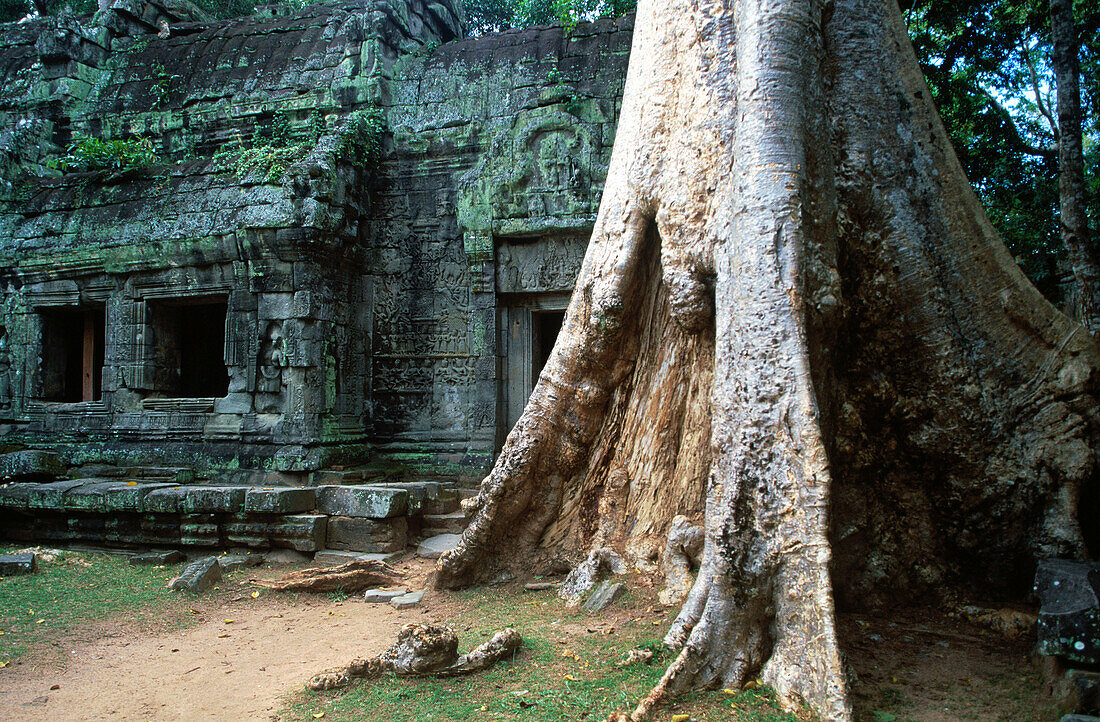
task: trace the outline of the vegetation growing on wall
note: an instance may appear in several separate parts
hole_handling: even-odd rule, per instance
[[[51,161],[49,165],[66,172],[75,172],[105,170],[123,170],[147,167],[158,162],[150,140],[146,138],[141,138],[106,140],[78,135],[67,148],[64,155],[55,161]]]
[[[481,34],[509,29],[543,25],[561,24],[570,27],[582,20],[590,20],[603,17],[616,17],[634,11],[638,0],[465,0],[464,5],[472,34]]]

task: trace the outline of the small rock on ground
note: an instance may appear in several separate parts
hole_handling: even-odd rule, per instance
[[[26,575],[35,573],[37,569],[37,555],[32,552],[20,553],[0,556],[0,576],[11,576]]]
[[[369,589],[364,592],[364,601],[370,603],[387,603],[395,598],[403,596],[409,593],[407,589]]]
[[[419,605],[425,594],[424,590],[410,593],[391,599],[390,602],[391,606],[399,610],[415,607]]]
[[[311,561],[311,557],[300,552],[290,549],[276,549],[264,554],[265,563],[276,565],[293,564],[303,564]]]
[[[525,584],[524,590],[531,592],[542,591],[556,588],[561,584],[557,582],[533,582]]]
[[[185,560],[185,555],[178,551],[163,551],[161,552],[149,552],[137,554],[130,557],[129,562],[130,565],[165,565],[181,563]]]
[[[588,599],[583,605],[583,609],[588,612],[593,613],[601,611],[617,597],[625,588],[622,583],[614,583],[608,580],[599,584]]]
[[[458,534],[440,534],[424,540],[418,545],[417,552],[417,556],[426,559],[437,559],[443,554],[455,548],[462,536]]]
[[[197,560],[188,564],[180,574],[169,582],[168,587],[174,590],[185,590],[194,593],[200,593],[208,589],[222,579],[222,570],[217,557],[209,556]]]
[[[227,554],[219,557],[219,563],[223,570],[227,572],[261,565],[264,561],[264,556],[259,554]]]

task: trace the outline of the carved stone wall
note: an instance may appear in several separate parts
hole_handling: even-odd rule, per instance
[[[594,219],[613,140],[630,42],[630,20],[581,23],[570,33],[544,28],[461,40],[461,12],[453,0],[319,4],[294,12],[273,7],[252,18],[213,24],[171,16],[169,38],[156,36],[158,7],[125,0],[97,27],[70,20],[0,28],[0,186],[0,434],[65,450],[74,458],[196,460],[293,470],[381,457],[443,471],[484,469],[507,420],[500,412],[508,365],[501,339],[501,310],[533,294],[568,296]],[[43,320],[51,309],[100,309],[106,320],[100,397],[71,404],[43,400]],[[183,398],[174,390],[181,351],[171,329],[191,307],[224,314],[221,355],[228,381],[225,395]],[[105,139],[149,138],[161,161],[151,168],[112,173],[58,173],[47,165],[77,133]],[[281,175],[241,174],[232,164],[232,151],[272,141],[281,122],[285,142],[314,144]],[[382,156],[369,164],[346,152],[347,119],[356,109],[382,106],[387,124]]]

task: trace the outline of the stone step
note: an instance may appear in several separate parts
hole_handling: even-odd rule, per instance
[[[443,533],[448,533],[459,534],[465,529],[468,520],[462,512],[454,512],[446,514],[430,514],[422,516],[422,533],[427,536],[431,536]]]
[[[440,534],[423,540],[418,546],[416,554],[419,557],[427,559],[436,559],[445,553],[455,548],[462,537],[458,534]]]

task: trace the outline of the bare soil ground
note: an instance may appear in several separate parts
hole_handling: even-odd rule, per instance
[[[0,680],[0,717],[6,720],[278,720],[282,697],[299,689],[314,672],[377,653],[389,645],[402,625],[411,622],[448,622],[453,611],[446,595],[430,593],[421,607],[404,611],[330,595],[249,594],[255,588],[236,584],[195,599],[192,609],[198,624],[172,631],[128,624],[127,620],[105,620],[86,625],[8,669]],[[875,721],[1051,720],[1038,674],[1028,658],[1030,640],[1007,641],[999,634],[924,611],[909,611],[885,617],[843,615],[843,643],[856,676],[854,695],[858,719]],[[416,560],[397,565],[407,573],[409,588],[420,588],[431,566]],[[252,577],[274,578],[289,570],[285,567],[253,572]]]

